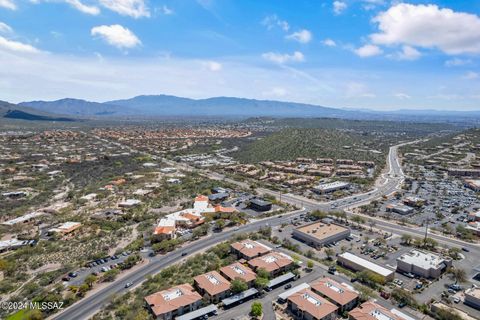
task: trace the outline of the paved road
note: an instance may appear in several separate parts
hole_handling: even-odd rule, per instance
[[[304,208],[299,211],[279,217],[273,217],[251,223],[234,230],[225,231],[218,234],[214,234],[209,237],[187,245],[169,254],[153,258],[150,262],[133,273],[127,275],[120,281],[116,281],[99,291],[83,299],[51,318],[58,320],[85,319],[94,314],[115,295],[125,293],[124,283],[132,282],[136,285],[144,281],[148,275],[156,274],[162,269],[180,261],[184,252],[189,255],[228,239],[235,233],[252,232],[267,224],[273,226],[289,222],[292,217],[313,209],[330,210],[334,204],[337,209],[346,209],[347,214],[352,214],[348,209],[365,204],[371,201],[393,193],[403,181],[404,177],[397,153],[398,147],[408,143],[395,146],[391,147],[387,159],[387,171],[380,179],[375,189],[366,193],[326,203],[322,203],[291,194],[284,194],[258,187],[257,192],[273,195],[285,202]],[[374,218],[366,218],[375,220],[377,228],[394,233],[406,233],[417,236],[423,236],[423,231]],[[451,239],[433,234],[429,236],[442,243],[462,247],[468,247],[471,251],[469,255],[471,257],[468,261],[480,261],[480,250],[477,245],[464,243],[463,241]],[[248,187],[247,183],[234,181],[220,174],[207,171],[203,173],[211,179],[224,180],[244,187]],[[188,171],[197,170],[181,164],[182,169]],[[170,162],[169,164],[178,166],[178,163]]]

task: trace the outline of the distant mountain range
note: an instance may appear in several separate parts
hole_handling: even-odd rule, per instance
[[[33,108],[26,107],[13,104],[4,101],[0,101],[0,118],[11,119],[27,120],[44,121],[76,121],[74,119],[67,117],[60,116],[46,112],[39,111]]]
[[[459,111],[415,110],[403,110],[383,112],[363,109],[341,109],[300,103],[227,97],[217,97],[205,99],[193,99],[167,95],[141,95],[130,99],[109,101],[101,103],[69,98],[55,101],[35,101],[19,103],[19,107],[26,107],[47,113],[78,117],[92,117],[99,118],[122,117],[134,118],[155,117],[282,117],[295,117],[300,118],[319,117],[364,120],[399,120],[425,122],[480,122],[480,111],[463,112]]]

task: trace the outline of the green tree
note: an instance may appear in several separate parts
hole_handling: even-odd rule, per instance
[[[410,245],[412,241],[412,236],[408,234],[402,234],[401,239],[401,243],[405,245]]]
[[[331,248],[327,248],[325,249],[325,253],[326,255],[328,260],[332,260],[332,258],[335,254],[335,251]]]
[[[85,278],[84,282],[90,289],[97,279],[97,277],[95,275],[91,274],[89,275]]]
[[[103,276],[103,281],[107,282],[111,282],[115,280],[116,276],[119,274],[119,270],[117,269],[112,269],[107,271],[106,271]]]
[[[459,283],[457,282],[463,283],[467,281],[467,274],[465,270],[460,268],[457,268],[451,267],[448,272],[455,281],[455,284]]]
[[[307,267],[308,269],[312,269],[314,266],[314,265],[313,261],[309,260],[307,263]]]
[[[269,273],[266,269],[262,268],[259,268],[257,271],[257,276],[263,278],[268,279],[270,278],[270,274]]]
[[[240,278],[235,278],[231,283],[231,289],[233,293],[239,293],[244,291],[248,289],[248,285],[247,284],[244,280]]]
[[[257,301],[256,301],[252,303],[251,308],[251,315],[254,317],[260,317],[262,315],[263,309],[262,311],[262,306],[261,302]]]

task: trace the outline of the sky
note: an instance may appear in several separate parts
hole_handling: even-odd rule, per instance
[[[425,1],[357,0],[56,0],[0,0],[0,100],[15,102],[38,100],[53,100],[69,97],[101,102],[147,94],[166,94],[194,98],[226,96],[300,102],[340,108],[365,108],[379,110],[409,109],[480,110],[480,1],[462,0]]]

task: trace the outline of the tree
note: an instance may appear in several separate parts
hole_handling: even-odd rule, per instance
[[[256,301],[252,303],[251,308],[251,315],[254,317],[259,317],[261,316],[263,311],[262,308],[262,304],[258,301]]]
[[[373,288],[377,288],[378,285],[382,285],[385,284],[385,279],[380,275],[375,273],[368,270],[364,270],[356,274],[359,281]]]
[[[325,253],[326,255],[328,260],[332,260],[332,258],[335,254],[335,251],[331,248],[327,248],[325,249]]]
[[[460,249],[456,247],[453,247],[448,249],[448,253],[451,258],[456,260],[460,258],[460,254],[461,250]]]
[[[308,269],[312,269],[314,266],[314,265],[313,261],[309,260],[307,263],[307,267]]]
[[[359,228],[361,224],[365,223],[365,219],[363,217],[356,215],[355,215],[350,219],[354,222],[358,224],[357,225]]]
[[[408,234],[402,234],[401,239],[402,244],[406,245],[410,245],[412,241],[412,236]]]
[[[258,276],[257,277],[255,280],[255,287],[258,289],[262,289],[266,288],[269,282],[268,278],[265,278]]]
[[[90,289],[97,279],[97,277],[95,275],[91,274],[89,275],[85,278],[84,282]]]
[[[412,294],[412,293],[406,290],[400,288],[396,288],[392,290],[392,297],[398,302],[402,303],[402,302],[407,304],[408,305],[413,307],[417,305],[417,303]]]
[[[239,293],[244,291],[248,289],[248,285],[247,284],[243,279],[239,278],[235,278],[231,283],[231,289],[233,293]]]
[[[312,212],[311,211],[310,216],[314,217],[317,220],[323,219],[327,217],[327,213],[319,210],[316,210]]]
[[[463,269],[451,267],[449,270],[449,273],[455,281],[455,284],[459,283],[458,282],[462,283],[467,281],[467,275],[465,270]]]
[[[257,276],[263,278],[269,279],[270,275],[267,270],[263,268],[259,268],[257,271]]]
[[[112,269],[107,271],[106,271],[103,276],[103,281],[107,282],[111,282],[115,280],[116,276],[119,274],[119,270],[117,269]]]

